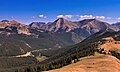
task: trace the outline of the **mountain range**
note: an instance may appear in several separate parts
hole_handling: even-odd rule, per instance
[[[41,22],[43,23],[39,22],[34,22],[29,25],[31,27],[39,29],[46,31],[53,32],[63,33],[67,32],[71,32],[75,33],[80,36],[84,38],[85,36],[85,38],[97,32],[102,31],[108,30],[109,31],[119,31],[120,28],[119,23],[111,24],[104,22],[94,19],[86,19],[81,21],[75,22],[69,21],[63,18],[60,18],[54,21],[55,22],[47,23],[48,24]]]
[[[1,55],[14,55],[21,54],[25,53],[29,51],[42,49],[47,48],[45,49],[58,48],[64,48],[62,47],[73,45],[78,43],[92,35],[98,32],[102,32],[107,31],[111,32],[118,31],[120,30],[120,23],[111,24],[94,19],[87,19],[80,21],[72,22],[74,21],[69,21],[63,18],[59,18],[53,22],[47,22],[49,23],[41,22],[32,22],[31,24],[27,25],[20,23],[14,20],[12,21],[4,20],[0,21],[0,32],[1,46],[4,48],[1,48]],[[49,53],[48,56],[50,55]],[[9,47],[11,48],[8,48]]]
[[[66,33],[70,32],[75,33],[80,36],[85,37],[87,37],[97,32],[106,30],[113,31],[119,31],[120,27],[119,22],[114,24],[111,24],[104,22],[94,19],[86,19],[81,21],[75,22],[69,21],[63,18],[59,18],[53,22],[47,22],[49,23],[41,22],[32,22],[32,23],[28,25],[22,24],[18,22],[13,20],[14,21],[2,20],[0,23],[0,29],[2,34],[2,30],[4,33],[4,31],[18,34],[33,35],[39,35],[40,32],[45,32],[60,33]]]
[[[0,72],[26,72],[36,72],[45,70],[49,70],[58,68],[71,64],[71,60],[75,61],[74,62],[78,61],[78,58],[94,55],[95,52],[105,54],[110,51],[111,54],[108,54],[119,58],[119,56],[116,56],[116,53],[120,54],[117,52],[116,51],[117,48],[113,50],[113,48],[106,51],[106,50],[101,52],[101,48],[100,50],[98,45],[103,44],[108,40],[106,40],[103,38],[111,37],[117,41],[119,40],[120,32],[120,23],[111,24],[95,19],[87,19],[79,21],[69,21],[63,18],[59,18],[53,22],[47,22],[49,23],[41,22],[32,22],[32,23],[28,25],[20,23],[14,20],[12,21],[4,20],[0,21],[0,68]],[[28,56],[25,55],[29,54],[28,55]],[[114,52],[115,50],[115,54]]]

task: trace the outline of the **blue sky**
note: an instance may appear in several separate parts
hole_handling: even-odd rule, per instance
[[[20,22],[28,24],[34,21],[46,21],[44,22],[54,21],[58,15],[58,17],[63,17],[69,20],[77,21],[80,20],[87,18],[96,18],[107,22],[112,23],[120,21],[120,0],[0,0],[0,20],[6,19],[11,20],[16,20]]]

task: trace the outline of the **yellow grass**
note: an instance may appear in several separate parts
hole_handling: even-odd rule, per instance
[[[108,55],[102,55],[101,53],[101,55],[86,57],[82,58],[79,62],[71,64],[62,68],[54,70],[48,71],[49,72],[114,72],[112,71],[116,72],[120,72],[120,61],[116,58],[112,56]]]

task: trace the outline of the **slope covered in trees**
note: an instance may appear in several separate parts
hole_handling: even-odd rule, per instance
[[[107,40],[106,40],[102,38],[110,37],[115,38],[113,39],[118,40],[120,35],[120,32],[109,32],[105,31],[107,32],[101,32],[97,33],[81,42],[75,45],[69,46],[68,47],[63,50],[65,51],[61,51],[53,56],[52,56],[49,58],[41,62],[38,62],[38,63],[23,67],[16,68],[12,69],[12,72],[37,72],[50,70],[60,68],[64,66],[69,65],[69,64],[78,62],[82,57],[90,56],[93,55],[93,57],[96,52],[103,54],[107,54],[103,52],[105,50],[103,49],[98,49],[100,45],[101,45],[105,44]],[[109,51],[110,53],[110,55],[112,55],[118,58],[119,58],[119,52],[118,54],[115,50],[115,52],[111,50]]]
[[[102,38],[111,37],[112,37],[116,39],[117,38],[119,37],[116,37],[120,35],[120,32],[108,32],[102,33],[104,32],[100,32],[92,36],[91,37],[91,38],[85,40],[80,43],[69,47],[69,49],[64,52],[57,54],[56,55],[52,57],[47,60],[44,61],[40,63],[40,65],[33,67],[33,71],[35,67],[36,69],[36,71],[41,71],[54,69],[62,67],[72,63],[72,62],[76,62],[79,61],[80,58],[88,56],[93,55],[96,53],[94,52],[99,52],[99,53],[101,52],[97,50],[99,49],[96,48],[100,47],[98,46],[103,44],[107,41]],[[116,55],[120,56],[116,53],[112,52],[111,53],[112,55],[117,57],[118,58]],[[104,52],[103,54],[105,54]],[[31,67],[30,69],[32,69]]]

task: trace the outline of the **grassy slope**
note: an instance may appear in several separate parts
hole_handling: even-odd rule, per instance
[[[48,71],[49,72],[73,72],[71,71],[76,72],[114,72],[112,71],[119,72],[120,70],[119,66],[120,68],[120,60],[119,60],[116,58],[112,56],[108,55],[96,55],[98,56],[93,56],[85,57],[81,59],[80,60],[79,62],[71,64],[62,68],[54,70]]]
[[[69,52],[74,52],[72,50],[74,50],[74,49],[72,49],[72,48],[79,48],[78,50],[82,47],[83,48],[89,46],[89,43],[93,43],[102,40],[102,38],[106,38],[106,37],[112,37],[116,39],[114,36],[117,35],[119,36],[120,35],[120,32],[111,32],[111,33],[107,32],[101,35],[100,33],[97,33],[96,34],[86,39],[87,39],[80,43],[73,46],[72,46],[72,48],[70,48]],[[86,59],[86,62],[88,62],[88,63],[85,63],[85,64],[87,64],[85,67],[88,65],[89,65],[89,60],[90,60],[90,63],[93,60],[94,61],[93,59],[95,58],[96,59],[98,60],[98,63],[100,63],[100,64],[98,64],[98,71],[100,72],[101,71],[101,72],[104,72],[104,71],[110,72],[110,71],[112,72],[111,70],[109,70],[109,68],[113,69],[113,70],[115,70],[115,71],[119,71],[120,69],[116,67],[120,65],[119,62],[115,66],[111,64],[110,67],[108,66],[108,68],[107,67],[104,67],[104,66],[107,66],[103,64],[109,63],[108,64],[111,62],[114,64],[115,61],[116,61],[116,59],[114,60],[114,59],[112,59],[113,57],[112,58],[108,58],[108,60],[107,61],[104,61],[105,60],[99,62],[99,57],[100,59],[105,58],[106,59],[106,56],[105,57],[104,56],[99,56],[97,57],[96,56],[89,59]],[[115,49],[116,46],[116,49],[119,49],[117,47],[119,47],[119,44],[115,44],[114,42],[108,42],[108,43],[105,43],[103,45],[101,45],[101,47],[106,49],[106,47],[110,48],[110,50],[112,50]],[[64,69],[64,67],[61,69],[60,70],[64,71],[65,70],[69,71],[69,69],[70,69],[70,71],[74,70],[74,68],[73,65],[75,65],[75,64],[69,65],[68,68],[65,67],[65,69]],[[79,63],[84,63],[80,61],[80,62],[76,63],[77,64],[75,68],[78,68],[78,69],[75,70],[78,70],[78,72],[79,72],[79,68],[78,68],[80,65],[78,65]],[[92,71],[93,70],[94,71],[97,67],[93,67],[93,69],[92,69],[92,67],[89,68],[89,67],[87,68],[88,71],[91,70]],[[84,72],[85,71],[85,72],[88,72],[84,68],[81,67],[80,70]],[[100,69],[100,66],[103,66],[103,68]],[[111,59],[112,61],[109,62],[110,59]],[[55,70],[55,71],[59,71],[59,69],[58,70]],[[71,68],[72,65],[73,69]],[[111,48],[111,45],[113,48]],[[113,46],[115,46],[114,48]],[[90,59],[92,59],[92,60],[90,60]],[[53,72],[54,72],[54,69]],[[88,44],[86,45],[86,44]],[[112,45],[114,45],[112,46]],[[112,67],[114,67],[112,68]],[[107,68],[105,69],[105,68]],[[80,46],[80,47],[79,46]],[[108,62],[107,62],[108,61]],[[113,61],[113,62],[112,61]],[[103,62],[103,63],[102,63]],[[78,66],[77,66],[78,65]],[[69,68],[70,67],[70,68]],[[103,70],[102,69],[103,69]]]

